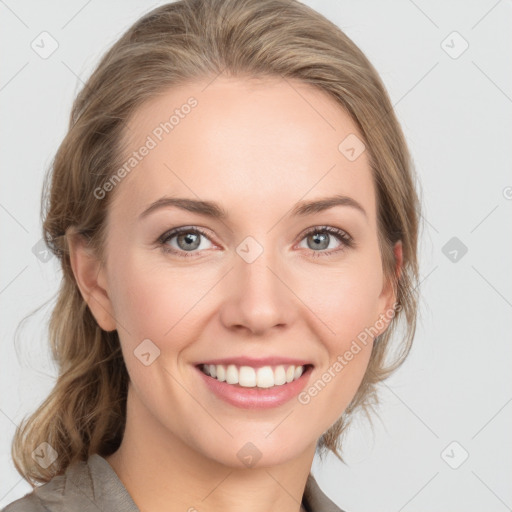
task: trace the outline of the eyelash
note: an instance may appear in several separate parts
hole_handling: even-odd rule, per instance
[[[299,241],[301,241],[309,235],[317,233],[328,233],[338,239],[342,244],[339,248],[328,251],[316,251],[310,250],[313,257],[326,257],[331,256],[354,246],[354,242],[351,236],[343,230],[329,226],[318,226],[309,229],[303,234]],[[182,233],[192,233],[201,235],[210,240],[206,232],[196,227],[186,227],[176,228],[170,231],[166,232],[158,238],[158,242],[165,253],[170,253],[182,257],[195,257],[198,251],[179,251],[168,246],[168,241]]]

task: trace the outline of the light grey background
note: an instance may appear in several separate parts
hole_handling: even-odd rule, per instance
[[[511,159],[512,123],[512,5],[510,1],[330,0],[304,0],[342,28],[366,54],[384,79],[409,143],[422,185],[425,222],[421,245],[421,317],[410,360],[382,387],[381,421],[376,420],[375,436],[363,421],[354,424],[345,444],[347,467],[331,456],[322,465],[316,458],[312,469],[325,493],[347,511],[504,511],[512,508],[512,400],[510,324],[512,305],[511,250],[512,192]],[[39,211],[42,177],[64,135],[73,98],[105,50],[141,15],[162,2],[145,2],[138,0],[45,2],[0,0],[1,75],[0,80],[2,185],[0,189],[1,264],[0,269],[1,346],[0,459],[0,508],[32,490],[15,470],[9,455],[15,425],[47,396],[57,375],[47,348],[46,325],[51,305],[45,306],[25,324],[15,349],[14,332],[21,318],[54,296],[60,277],[56,258],[43,262],[44,254],[34,254],[33,247],[41,238]],[[44,60],[30,46],[46,30],[60,45],[53,54]],[[454,236],[467,247],[466,255],[456,246],[443,248]]]

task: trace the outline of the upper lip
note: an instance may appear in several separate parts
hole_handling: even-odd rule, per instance
[[[302,360],[294,358],[274,356],[275,357],[258,358],[254,358],[243,356],[238,357],[221,358],[204,361],[197,364],[198,367],[203,364],[222,365],[249,366],[257,368],[265,366],[291,365],[300,366],[312,365],[312,363],[306,360]]]

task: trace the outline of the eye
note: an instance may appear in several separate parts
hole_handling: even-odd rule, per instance
[[[209,241],[209,239],[205,232],[196,227],[188,227],[183,227],[177,228],[163,234],[158,240],[165,252],[175,254],[181,257],[187,257],[194,256],[197,251],[195,249],[202,250],[207,249],[212,247],[205,247],[202,238],[203,238]]]
[[[330,256],[354,245],[352,237],[343,230],[329,226],[320,226],[309,229],[303,236],[302,240],[306,240],[306,248],[312,250],[313,257]],[[337,240],[339,244],[336,248],[332,249],[331,242]],[[330,245],[332,250],[326,252],[325,249],[329,249]]]
[[[205,232],[199,228],[184,226],[166,232],[159,237],[158,241],[164,252],[174,254],[180,257],[191,257],[197,255],[198,252],[212,247],[205,247],[202,239],[206,239],[211,245],[211,240]],[[329,226],[318,226],[310,229],[303,234],[301,240],[306,240],[307,247],[310,251],[313,257],[326,256],[332,255],[354,245],[352,237],[347,233],[341,229]],[[326,251],[330,247],[333,240],[338,240],[338,246],[330,250]]]

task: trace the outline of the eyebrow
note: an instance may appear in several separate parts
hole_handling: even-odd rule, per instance
[[[185,198],[181,198],[164,196],[150,204],[139,216],[139,221],[155,211],[164,208],[175,207],[215,219],[224,220],[228,218],[228,212],[215,202]],[[335,196],[323,198],[311,201],[302,201],[296,204],[291,212],[291,216],[306,216],[321,212],[337,206],[346,206],[351,207],[362,213],[367,218],[367,213],[361,204],[351,197],[342,195],[335,195]]]

